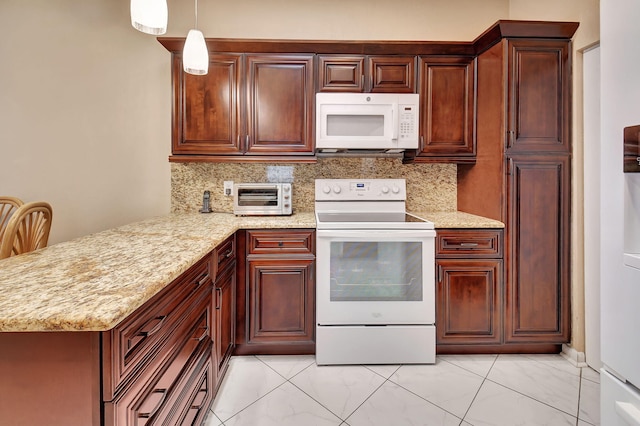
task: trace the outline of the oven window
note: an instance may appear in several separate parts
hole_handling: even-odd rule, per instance
[[[277,206],[278,200],[278,190],[275,188],[238,188],[237,202],[239,206]]]
[[[330,301],[422,301],[423,297],[422,290],[422,242],[395,242],[360,241],[356,242],[330,242]]]

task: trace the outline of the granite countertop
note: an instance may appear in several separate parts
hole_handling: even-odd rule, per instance
[[[450,212],[410,212],[414,215],[433,222],[436,229],[457,228],[504,228],[505,224],[499,221],[459,211],[454,211]]]
[[[198,214],[176,214],[154,218],[57,244],[31,253],[0,260],[0,332],[19,331],[105,331],[111,329],[227,238],[239,229],[296,228],[315,228],[314,212],[275,217],[239,217],[226,213]]]
[[[31,253],[0,260],[0,332],[39,331],[105,331],[111,329],[227,238],[240,229],[316,228],[314,212],[300,212],[291,216],[239,217],[229,213],[200,214],[196,213],[173,214],[149,219],[54,245]],[[418,216],[434,222],[436,228],[500,228],[504,226],[501,222],[459,212],[416,212]]]

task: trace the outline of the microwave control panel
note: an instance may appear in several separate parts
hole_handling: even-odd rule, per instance
[[[417,128],[416,124],[417,118],[417,107],[414,105],[399,105],[399,139],[412,139],[417,137]]]

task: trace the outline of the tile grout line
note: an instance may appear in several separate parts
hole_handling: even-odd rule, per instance
[[[468,413],[476,399],[486,380],[488,380],[487,378],[495,364],[499,356],[498,354],[493,361],[485,376],[483,378],[482,382],[468,407],[464,414],[462,418],[462,422],[466,422],[466,417]]]
[[[318,401],[290,380],[292,379],[311,367],[311,366],[315,364],[315,361],[311,363],[288,379],[276,371],[262,360],[256,356],[258,359],[282,377],[289,383],[305,395],[322,407],[341,421],[341,425],[347,421],[343,419],[319,401]]]
[[[254,358],[258,360],[285,380],[286,381],[277,386],[273,389],[261,396],[249,404],[245,407],[235,413],[225,420],[220,419],[216,414],[216,418],[217,418],[222,422],[220,426],[225,426],[225,423],[242,412],[267,396],[289,381],[283,376],[255,355],[250,355]],[[215,416],[215,412],[211,409],[211,410]],[[212,403],[213,405],[213,400]]]
[[[516,389],[514,389],[504,384],[498,382],[487,377],[487,380],[495,384],[510,390],[528,398],[542,404],[547,406],[555,410],[566,414],[579,420],[578,416],[575,416],[569,412],[562,409],[556,407],[546,402],[540,400],[535,397],[526,394]],[[524,357],[539,364],[543,364],[544,367],[551,368],[558,371],[563,372],[563,370],[549,365],[532,358],[525,356]],[[579,379],[578,394],[580,396],[580,381]],[[580,370],[579,378],[581,378],[582,372]],[[578,411],[579,409],[579,399],[578,401]]]

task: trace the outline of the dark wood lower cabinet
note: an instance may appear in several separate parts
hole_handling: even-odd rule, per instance
[[[455,259],[437,260],[438,279],[436,291],[438,308],[436,322],[437,344],[487,344],[500,343],[502,335],[502,320],[501,309],[502,301],[503,265],[502,260],[496,259],[469,260]]]
[[[112,329],[105,331],[0,333],[0,425],[99,426],[157,424],[200,424],[204,419],[215,392],[213,333],[215,321],[211,272],[211,258],[208,254]]]
[[[255,354],[315,354],[315,231],[311,229],[299,230],[257,230],[239,231],[238,244],[239,250],[244,249],[247,254],[246,258],[239,257],[239,272],[237,304],[238,312],[235,353],[240,355]]]
[[[219,387],[227,367],[235,346],[235,334],[236,320],[235,316],[236,296],[236,279],[235,262],[233,262],[225,272],[221,274],[214,284],[214,299],[215,330],[213,339],[214,343],[215,360],[216,368],[215,370],[217,379],[216,388]]]
[[[507,156],[509,166],[508,185],[509,230],[506,243],[508,248],[506,302],[505,342],[525,342],[566,343],[570,337],[570,158],[568,154],[524,155]]]
[[[315,301],[315,289],[313,275],[313,260],[299,259],[273,260],[249,260],[249,309],[250,315],[248,343],[274,344],[279,343],[300,343],[313,344],[315,327],[314,321]]]

